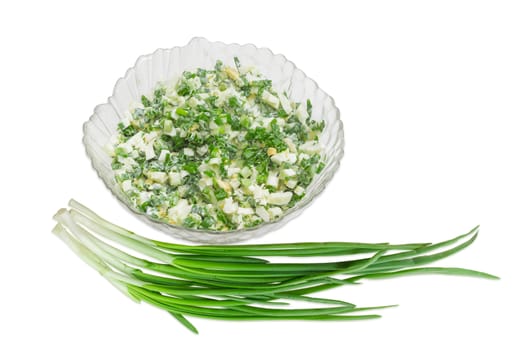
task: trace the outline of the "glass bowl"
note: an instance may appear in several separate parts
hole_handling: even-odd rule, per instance
[[[203,38],[193,38],[187,45],[168,49],[159,49],[151,54],[139,57],[135,65],[126,72],[125,76],[117,81],[112,95],[107,102],[96,107],[93,114],[84,125],[83,143],[94,168],[99,176],[117,199],[142,220],[154,227],[174,237],[196,242],[215,244],[232,243],[260,236],[281,227],[301,213],[322,192],[337,170],[344,151],[344,136],[340,113],[333,100],[329,95],[319,88],[315,82],[282,55],[276,54],[266,48],[258,48],[251,44],[243,45],[209,41]],[[117,125],[132,105],[140,100],[142,95],[150,95],[158,82],[172,81],[185,71],[200,68],[212,69],[217,61],[232,62],[235,56],[239,58],[243,65],[255,66],[262,74],[273,82],[273,87],[278,91],[286,91],[293,101],[304,102],[309,98],[312,103],[312,113],[314,121],[324,119],[326,126],[320,137],[320,143],[324,148],[321,158],[327,163],[322,172],[315,177],[307,189],[304,198],[279,218],[252,228],[221,232],[191,229],[171,225],[154,219],[134,209],[115,180],[111,164],[111,158],[105,150],[110,143],[111,137],[117,132]]]

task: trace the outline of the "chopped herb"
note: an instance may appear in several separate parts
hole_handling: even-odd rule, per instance
[[[236,67],[239,72],[241,67],[241,66],[239,58],[235,56],[234,58],[234,62]]]
[[[205,173],[203,174],[211,178],[215,177],[216,174],[215,173],[213,170],[206,170],[202,173]]]
[[[145,108],[151,106],[151,102],[150,101],[146,96],[142,95],[141,100],[142,103]]]
[[[239,104],[238,99],[234,96],[233,96],[229,98],[228,103],[230,107],[234,108],[239,106]]]
[[[226,198],[228,197],[228,193],[223,189],[219,189],[214,192],[214,193],[217,200],[221,200]]]
[[[197,163],[193,162],[189,162],[189,163],[183,165],[182,168],[191,174],[196,174],[198,171],[198,167]]]
[[[125,158],[129,156],[128,152],[124,149],[120,147],[117,147],[115,150],[115,155],[118,156],[123,157]]]
[[[177,108],[176,111],[177,114],[181,116],[188,116],[189,112],[183,108]]]
[[[186,84],[182,84],[178,89],[177,91],[178,95],[182,96],[186,96],[190,94],[191,90],[189,86]]]

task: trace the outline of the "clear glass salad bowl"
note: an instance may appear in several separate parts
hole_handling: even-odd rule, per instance
[[[112,95],[107,102],[96,107],[93,114],[84,125],[83,143],[94,168],[99,176],[117,199],[142,220],[154,227],[174,237],[196,242],[216,244],[231,243],[257,237],[277,229],[296,217],[322,192],[337,170],[344,151],[344,136],[340,113],[333,100],[329,95],[319,88],[315,82],[282,55],[276,54],[266,48],[258,48],[251,44],[243,45],[209,41],[203,38],[193,38],[187,45],[168,49],[158,49],[154,53],[139,57],[135,65],[126,72],[125,76],[117,81]],[[266,77],[272,81],[274,88],[278,91],[286,91],[293,101],[304,102],[308,99],[312,101],[313,120],[325,120],[326,125],[319,141],[323,148],[322,158],[326,165],[321,173],[317,175],[307,189],[304,198],[279,218],[252,228],[222,232],[192,229],[170,225],[154,219],[134,209],[117,183],[111,166],[112,160],[105,150],[111,142],[111,137],[116,133],[118,124],[132,105],[140,100],[142,95],[150,95],[159,82],[172,81],[186,70],[193,70],[197,68],[213,68],[217,60],[232,62],[234,57],[238,57],[244,66],[254,66]]]

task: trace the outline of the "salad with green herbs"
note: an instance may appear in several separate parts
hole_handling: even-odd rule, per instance
[[[141,103],[130,110],[118,125],[118,130],[109,147],[116,181],[134,207],[154,219],[174,225],[203,230],[228,231],[252,227],[277,219],[300,200],[316,174],[324,168],[319,137],[325,126],[324,121],[312,120],[312,108],[310,100],[300,103],[291,100],[286,93],[273,90],[271,81],[262,76],[255,68],[242,66],[236,57],[235,66],[228,66],[218,61],[213,70],[199,69],[184,72],[174,84],[159,85],[150,97],[142,96]]]

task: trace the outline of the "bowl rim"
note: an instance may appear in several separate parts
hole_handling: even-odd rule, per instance
[[[106,187],[118,201],[122,205],[143,221],[152,226],[158,228],[163,232],[182,239],[198,242],[206,242],[222,237],[224,243],[231,243],[257,237],[278,229],[296,217],[307,208],[318,198],[334,177],[339,170],[344,153],[345,144],[344,129],[339,108],[336,106],[334,98],[325,91],[311,78],[293,62],[289,60],[282,54],[277,54],[267,47],[258,47],[251,43],[244,44],[234,43],[227,43],[220,41],[211,41],[203,37],[192,37],[186,45],[167,48],[159,48],[148,54],[139,55],[133,66],[128,68],[123,76],[116,80],[111,94],[106,101],[95,106],[91,115],[83,124],[83,136],[82,141],[86,154],[90,161],[93,168]],[[331,169],[326,178],[311,194],[309,199],[300,201],[290,208],[280,217],[260,224],[254,227],[225,231],[220,231],[200,229],[196,229],[173,225],[151,217],[135,209],[118,195],[102,174],[102,170],[96,165],[97,159],[96,155],[91,153],[88,138],[88,129],[98,114],[98,110],[108,105],[112,105],[112,99],[116,94],[121,82],[129,79],[143,61],[149,61],[158,51],[170,51],[187,47],[195,42],[202,42],[211,46],[215,45],[243,47],[250,47],[256,50],[267,51],[272,57],[280,57],[284,62],[292,65],[293,70],[301,74],[302,79],[311,83],[315,89],[321,91],[329,100],[332,107],[336,110],[337,134],[339,141],[338,150],[334,161],[335,165]],[[319,176],[325,173],[328,168],[325,167]],[[187,236],[192,233],[192,237]],[[183,235],[180,233],[188,233]]]

